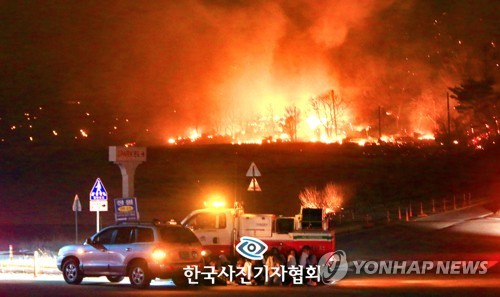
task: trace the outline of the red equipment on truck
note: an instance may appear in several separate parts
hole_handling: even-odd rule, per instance
[[[243,208],[236,204],[234,208],[210,207],[193,211],[181,222],[182,225],[191,228],[210,256],[217,256],[236,257],[235,247],[242,236],[251,236],[259,239],[268,245],[268,250],[276,247],[281,253],[286,255],[292,249],[299,253],[304,246],[309,246],[314,254],[319,258],[326,253],[335,251],[335,237],[333,231],[329,231],[324,209],[308,208],[301,208],[301,213],[292,217],[284,217],[273,214],[254,214],[244,213]]]

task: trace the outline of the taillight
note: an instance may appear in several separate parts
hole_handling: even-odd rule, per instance
[[[159,261],[165,259],[167,255],[167,253],[164,249],[156,248],[155,248],[152,253],[152,256],[154,260]]]

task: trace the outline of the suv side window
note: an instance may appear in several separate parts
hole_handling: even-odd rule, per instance
[[[186,228],[177,226],[173,227],[166,226],[159,229],[160,234],[163,242],[174,243],[194,243],[199,242],[197,238],[192,231]]]
[[[115,234],[118,231],[117,228],[112,228],[105,230],[98,234],[94,239],[94,243],[105,244],[111,244]]]
[[[128,227],[121,227],[123,228],[118,228],[117,234],[116,234],[114,242],[116,244],[123,244],[130,243],[131,241],[131,234],[132,228]]]
[[[136,237],[135,242],[153,242],[154,240],[154,236],[153,229],[149,228],[137,228],[135,229]]]

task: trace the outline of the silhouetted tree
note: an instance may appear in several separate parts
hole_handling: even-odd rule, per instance
[[[307,187],[299,193],[299,199],[301,202],[301,206],[307,208],[323,208],[328,213],[335,213],[341,210],[341,208],[344,202],[345,196],[344,190],[341,186],[328,183],[323,190],[319,191],[316,187]]]
[[[297,126],[300,121],[300,110],[295,106],[289,106],[284,110],[286,111],[284,121],[282,125],[283,132],[287,134],[290,138],[290,140],[294,142],[297,141]]]
[[[500,93],[494,89],[495,81],[489,78],[480,80],[468,79],[464,80],[460,85],[449,89],[452,93],[451,98],[457,100],[458,104],[455,108],[460,115],[460,120],[466,125],[469,144],[476,145],[493,142],[499,137],[499,129]]]
[[[325,132],[328,137],[332,137],[334,131],[337,137],[339,133],[338,128],[340,125],[341,119],[345,112],[346,107],[346,103],[343,98],[343,97],[331,90],[331,91],[324,95],[319,96],[311,99],[311,104],[312,108],[315,112],[318,119],[319,119],[325,130]]]

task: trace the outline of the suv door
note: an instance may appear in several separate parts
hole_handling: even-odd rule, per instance
[[[154,232],[153,228],[144,226],[140,226],[136,227],[120,227],[117,233],[113,244],[109,245],[108,256],[109,254],[109,271],[111,275],[126,275],[127,273],[126,269],[130,259],[139,258],[147,259],[151,253],[153,246],[152,244],[155,240]]]
[[[93,236],[91,244],[87,245],[84,254],[80,258],[83,268],[84,273],[87,275],[106,275],[108,272],[108,248],[114,239],[117,232],[117,228],[107,228]]]
[[[134,234],[134,227],[118,227],[115,235],[111,243],[106,246],[108,250],[108,255],[109,275],[126,275],[126,265],[127,267],[126,259],[129,253],[131,253],[133,249],[132,247],[133,241],[132,237]]]

